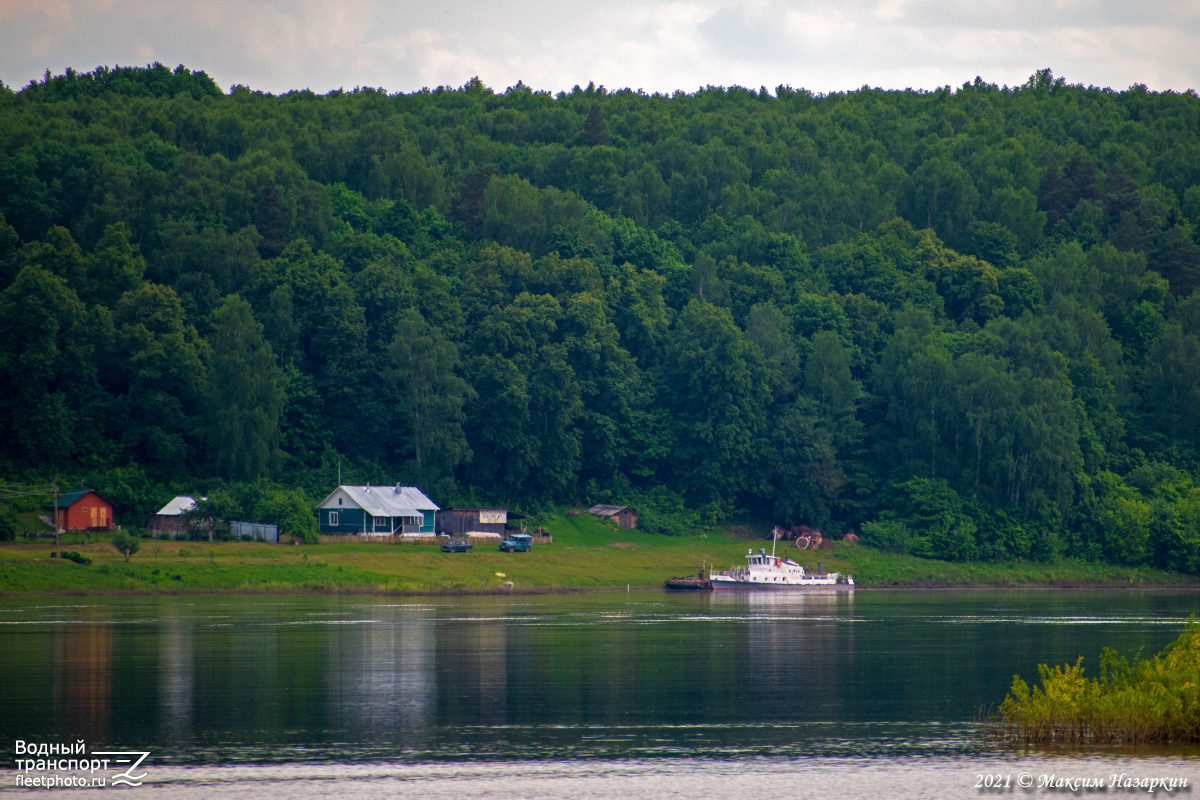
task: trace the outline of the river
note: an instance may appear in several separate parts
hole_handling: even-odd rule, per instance
[[[1073,662],[1080,656],[1095,670],[1103,646],[1148,656],[1176,637],[1199,604],[1193,592],[1083,591],[860,591],[852,595],[671,595],[651,593],[445,598],[374,598],[355,596],[208,596],[0,599],[0,732],[8,760],[0,765],[0,788],[13,789],[17,780],[15,743],[86,743],[89,752],[149,751],[141,768],[156,797],[274,797],[359,796],[620,797],[951,797],[1042,794],[1035,784],[1046,775],[1093,780],[1119,775],[1200,779],[1200,749],[1033,754],[1001,749],[972,736],[975,716],[1003,699],[1015,673],[1034,679],[1037,664]],[[986,775],[1002,776],[1009,784],[999,789],[981,786]],[[1036,782],[1027,792],[1015,784],[1024,771]]]

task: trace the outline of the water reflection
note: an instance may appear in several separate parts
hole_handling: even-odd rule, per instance
[[[159,705],[162,728],[176,738],[182,737],[193,727],[193,700],[195,692],[195,683],[193,667],[195,657],[193,648],[194,628],[178,604],[166,603],[160,608],[160,625],[162,646],[159,653]]]
[[[83,736],[90,744],[151,745],[166,758],[297,758],[320,752],[354,760],[406,753],[469,757],[500,753],[595,755],[793,748],[801,741],[852,741],[881,725],[892,726],[964,725],[980,705],[1001,700],[1014,673],[1032,675],[1037,662],[1063,663],[1084,655],[1093,665],[1101,647],[1154,651],[1173,638],[1195,604],[1192,595],[845,594],[726,593],[683,597],[656,594],[562,598],[470,598],[437,602],[331,597],[283,597],[107,599],[63,609],[41,601],[2,601],[0,666],[11,687],[0,696],[0,736],[51,741]]]
[[[109,735],[112,716],[113,672],[113,627],[109,621],[106,607],[84,606],[79,609],[78,621],[54,627],[52,636],[53,700],[55,716],[66,718],[72,730],[93,741],[103,740]]]

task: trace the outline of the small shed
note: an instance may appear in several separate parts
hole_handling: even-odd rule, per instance
[[[187,534],[190,530],[189,521],[185,514],[196,507],[197,503],[196,499],[190,496],[176,496],[149,519],[148,527],[152,535],[156,538],[165,534],[176,536],[180,534]]]
[[[615,522],[620,529],[632,529],[636,527],[638,516],[631,508],[624,506],[597,504],[589,509],[588,513],[606,521]]]
[[[47,504],[46,508],[54,510],[55,520],[59,528],[70,531],[95,529],[104,530],[113,530],[114,524],[112,503],[91,488],[82,488],[60,495],[57,499],[57,505],[53,503]]]
[[[508,508],[452,508],[436,511],[436,533],[456,536],[471,533],[492,533],[503,535],[508,521]]]

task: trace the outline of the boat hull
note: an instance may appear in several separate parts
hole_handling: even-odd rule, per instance
[[[701,578],[692,577],[690,578],[672,578],[665,581],[663,586],[669,591],[711,591],[713,587],[709,581]]]
[[[808,582],[801,584],[767,583],[751,581],[738,581],[717,578],[713,577],[711,581],[713,591],[751,591],[784,592],[852,592],[855,588],[853,584],[831,582]]]

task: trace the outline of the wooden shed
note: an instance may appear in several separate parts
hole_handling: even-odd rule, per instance
[[[53,509],[58,527],[64,530],[87,530],[91,529],[112,530],[114,526],[112,503],[90,488],[81,488],[58,496],[57,507],[51,502],[46,508]]]
[[[626,529],[636,528],[638,516],[630,507],[598,504],[589,509],[588,513],[606,521],[615,522],[619,528]]]
[[[192,524],[186,513],[196,507],[196,499],[190,496],[176,496],[148,520],[148,527],[155,539],[164,534],[176,536],[189,534]]]
[[[503,535],[508,521],[508,508],[451,508],[436,511],[436,533],[455,536],[464,535],[470,532],[487,532]]]

